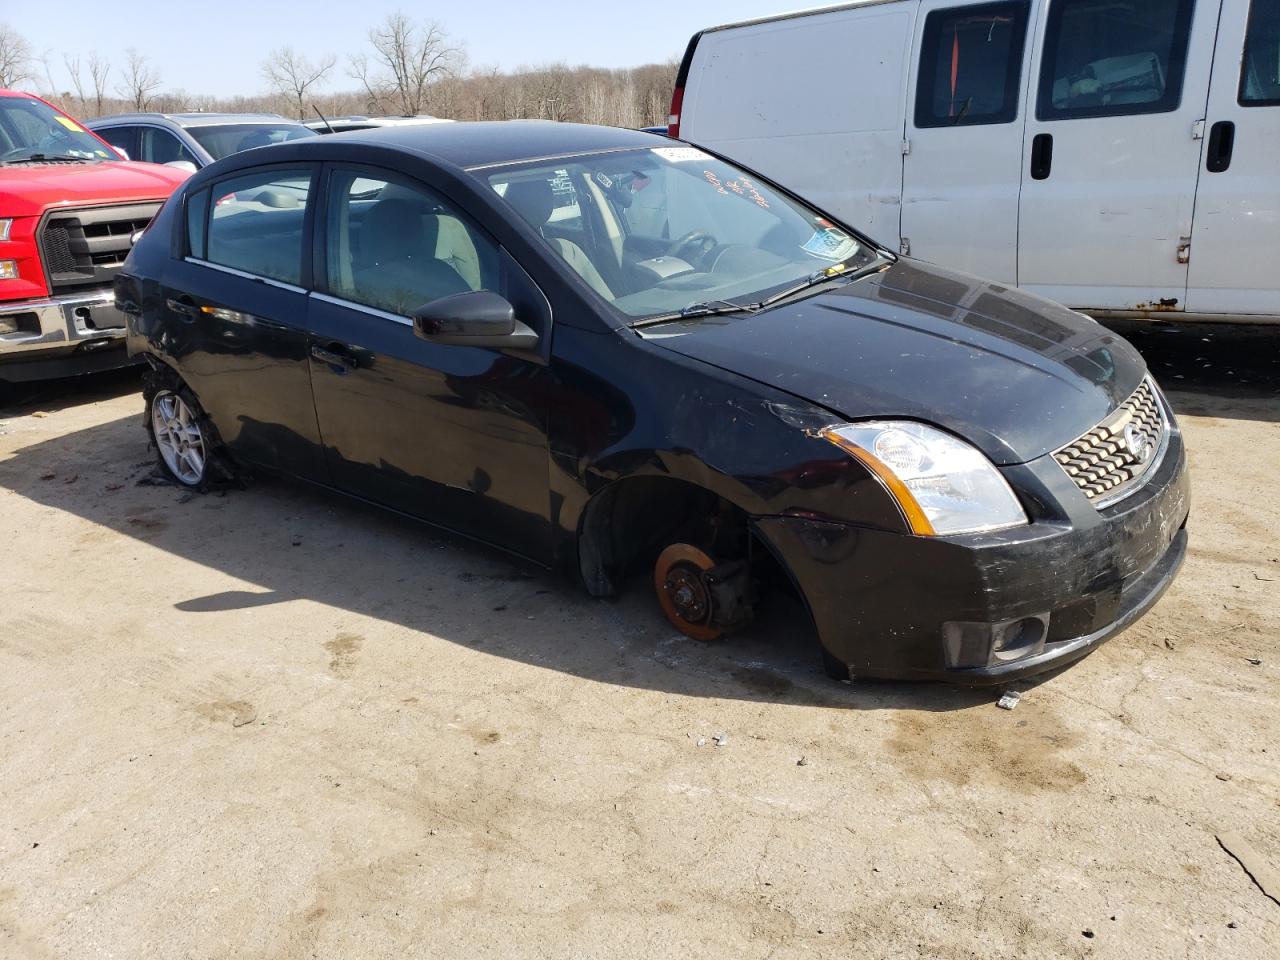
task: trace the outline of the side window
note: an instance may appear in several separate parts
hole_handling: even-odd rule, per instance
[[[1250,11],[1243,58],[1241,82],[1238,100],[1242,106],[1280,106],[1280,0],[1253,0]]]
[[[928,15],[923,32],[915,109],[915,125],[919,128],[1008,123],[1016,119],[1029,5],[1025,2],[1004,2],[936,10]]]
[[[186,198],[186,226],[187,254],[199,259],[206,258],[206,241],[205,228],[207,219],[210,190],[206,188]]]
[[[142,127],[141,132],[141,146],[139,155],[134,158],[148,162],[164,164],[176,161],[186,161],[199,166],[199,160],[170,132],[154,127]]]
[[[403,316],[430,301],[449,295],[483,289],[498,290],[499,251],[496,244],[467,221],[456,208],[425,187],[403,181],[374,178],[357,171],[335,170],[330,177],[327,195],[326,250],[327,288],[331,295]]]
[[[212,187],[205,257],[209,262],[296,285],[301,285],[305,213],[311,189],[312,173],[307,169],[273,170],[222,180]]]
[[[138,159],[137,138],[137,127],[123,126],[94,132],[112,145],[124,150],[131,159]]]
[[[1037,102],[1037,119],[1048,120],[1169,112],[1179,107],[1194,0],[1054,0],[1049,13]]]

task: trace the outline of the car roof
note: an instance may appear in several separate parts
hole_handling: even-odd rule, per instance
[[[297,122],[276,114],[264,113],[247,113],[243,114],[194,112],[185,113],[137,112],[99,117],[85,123],[91,127],[98,124],[118,124],[154,121],[168,121],[180,127],[244,124],[297,124]]]
[[[639,131],[594,125],[528,120],[508,120],[383,126],[333,134],[319,139],[300,142],[296,146],[307,150],[323,152],[340,143],[365,144],[409,150],[456,167],[466,169],[616,150],[659,146],[660,137]]]

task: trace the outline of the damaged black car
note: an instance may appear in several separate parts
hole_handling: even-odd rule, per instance
[[[1084,655],[1150,609],[1175,576],[1186,550],[1189,497],[1184,445],[1171,409],[1134,348],[1087,317],[1019,291],[900,257],[762,177],[694,146],[634,131],[564,124],[510,122],[376,129],[238,153],[186,181],[136,243],[115,286],[132,353],[149,361],[146,419],[165,471],[192,488],[245,469],[286,473],[463,534],[577,578],[593,596],[612,596],[641,570],[670,622],[689,637],[711,641],[751,621],[766,567],[804,600],[831,675],[997,683],[1051,669]]]

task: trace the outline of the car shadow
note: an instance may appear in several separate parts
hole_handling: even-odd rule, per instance
[[[1280,353],[1276,349],[1276,329],[1269,325],[1194,324],[1159,321],[1108,321],[1106,325],[1131,342],[1142,354],[1151,371],[1179,413],[1193,415],[1268,422],[1280,421]]]
[[[855,709],[949,711],[992,702],[1000,691],[907,683],[838,683],[823,675],[816,639],[802,605],[789,595],[772,596],[755,625],[725,641],[706,645],[677,634],[660,615],[645,577],[637,577],[619,601],[595,601],[574,585],[495,551],[326,490],[275,478],[257,478],[246,487],[199,495],[159,482],[139,418],[131,416],[30,444],[0,463],[0,485],[37,503],[73,514],[134,541],[236,578],[238,588],[165,600],[194,619],[189,643],[199,643],[199,617],[302,600],[377,619],[487,653],[601,682],[679,695]],[[96,575],[116,578],[121,592],[140,590],[126,563]]]
[[[38,411],[53,412],[124,395],[141,390],[142,366],[131,366],[112,371],[61,379],[20,383],[13,383],[0,379],[0,416],[12,417],[29,415]]]

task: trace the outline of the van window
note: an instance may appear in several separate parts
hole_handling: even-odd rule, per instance
[[[927,16],[922,41],[914,123],[918,128],[1007,123],[1016,118],[1028,12],[1027,2],[1001,2],[933,11]]]
[[[1179,107],[1194,0],[1055,0],[1049,13],[1037,102],[1037,119],[1048,120],[1170,112]]]
[[[358,170],[334,170],[328,190],[326,240],[327,289],[333,296],[403,316],[427,303],[446,296],[484,289],[499,291],[499,252],[495,243],[468,223],[452,205],[425,187],[415,183],[377,178]]]
[[[274,169],[267,172],[257,172],[220,181],[212,187],[212,201],[207,233],[205,259],[212,263],[300,286],[306,209],[311,186],[311,171],[304,169],[284,170]]]
[[[1280,0],[1253,0],[1251,5],[1243,61],[1239,101],[1242,106],[1280,106]]]

